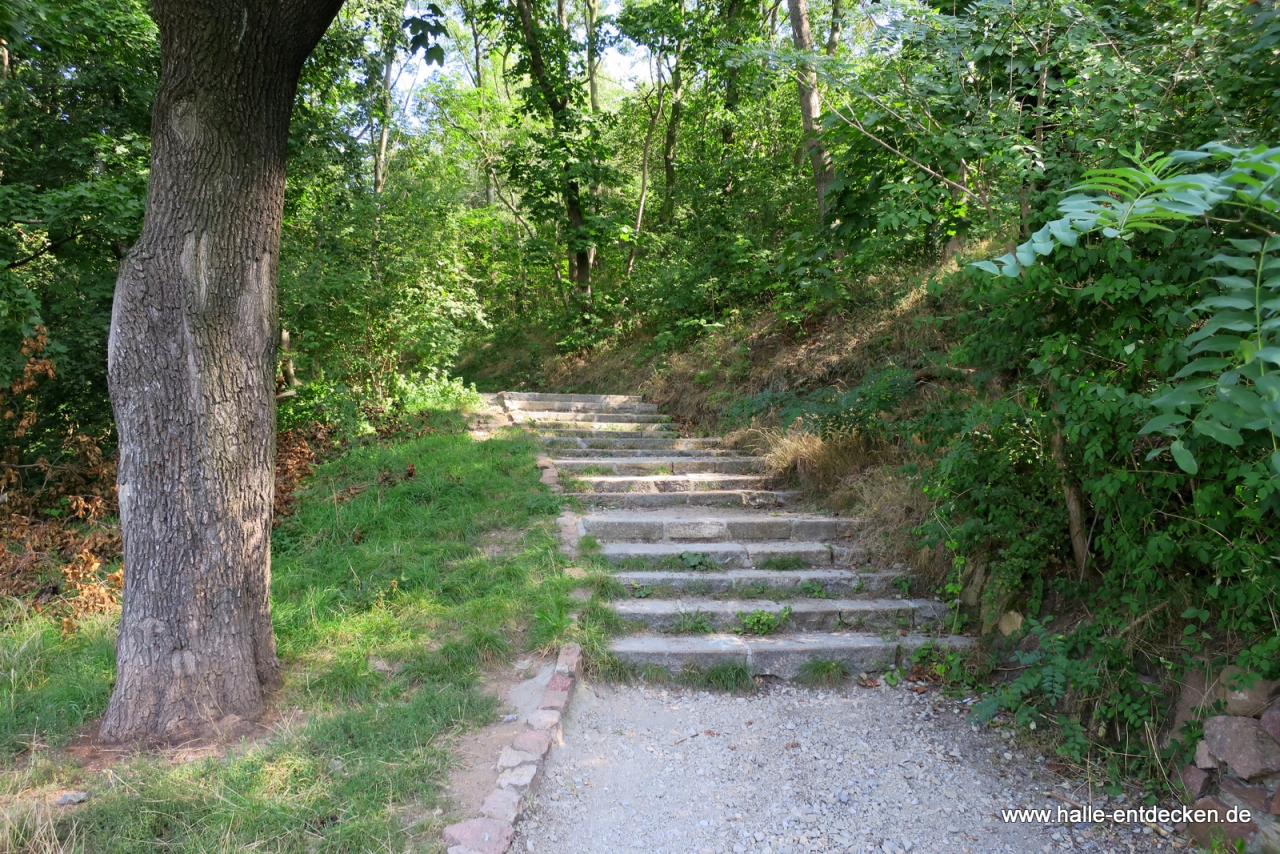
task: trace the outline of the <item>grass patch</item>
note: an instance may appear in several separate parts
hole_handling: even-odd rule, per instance
[[[789,571],[803,569],[809,566],[808,562],[802,558],[792,555],[768,557],[760,563],[760,569],[779,571]]]
[[[802,665],[795,680],[803,685],[810,687],[838,687],[852,675],[848,665],[842,662],[811,659]]]
[[[679,681],[690,687],[706,690],[715,690],[733,693],[753,693],[758,690],[758,685],[745,664],[738,662],[722,662],[705,669],[689,664],[680,672]]]
[[[716,630],[709,617],[706,613],[700,611],[696,612],[682,612],[666,631],[672,634],[710,634]]]
[[[0,635],[0,732],[8,789],[53,784],[93,790],[95,796],[74,814],[82,850],[127,854],[165,850],[197,851],[404,852],[411,837],[437,836],[445,815],[408,829],[400,819],[406,805],[449,806],[441,791],[451,760],[452,735],[493,720],[499,709],[477,686],[482,671],[526,648],[579,639],[596,656],[613,625],[602,599],[587,603],[577,621],[570,618],[574,580],[566,576],[552,521],[562,502],[539,484],[536,442],[515,429],[478,443],[465,434],[461,417],[434,412],[433,433],[395,442],[363,444],[319,468],[298,493],[298,509],[273,534],[273,615],[285,682],[278,702],[305,722],[225,758],[170,765],[144,757],[123,762],[103,777],[51,762],[41,746],[60,743],[105,706],[113,675],[114,621],[106,618],[85,623],[70,636],[40,614],[9,612]],[[6,833],[44,834],[34,813]],[[64,843],[72,828],[66,815],[53,816]]]

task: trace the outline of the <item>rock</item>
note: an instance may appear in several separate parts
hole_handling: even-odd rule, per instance
[[[1233,666],[1224,669],[1221,679],[1223,698],[1226,704],[1225,712],[1229,715],[1252,717],[1260,716],[1280,694],[1280,680],[1266,680],[1255,677],[1250,687],[1244,687],[1243,683],[1248,675],[1247,672]]]
[[[1270,734],[1273,738],[1280,742],[1280,698],[1272,703],[1270,707],[1265,711],[1261,717],[1261,724],[1264,730]]]
[[[1235,716],[1215,716],[1204,721],[1205,743],[1212,755],[1226,762],[1234,775],[1246,781],[1253,781],[1280,772],[1280,744],[1265,731],[1257,719]]]
[[[527,720],[531,728],[553,734],[553,738],[557,737],[560,730],[561,716],[558,711],[550,710],[539,710],[529,715]]]
[[[498,788],[488,795],[480,808],[480,812],[482,816],[507,822],[514,823],[521,814],[523,806],[523,796],[518,792],[512,790]]]
[[[539,770],[537,765],[522,765],[521,766],[502,772],[499,777],[497,783],[499,788],[512,790],[522,793],[529,790]]]
[[[1194,765],[1187,765],[1178,773],[1184,789],[1193,800],[1198,799],[1205,795],[1212,781],[1212,776],[1206,771]]]
[[[1206,849],[1211,849],[1216,837],[1227,843],[1233,843],[1237,840],[1243,840],[1248,844],[1258,832],[1258,824],[1252,820],[1247,822],[1228,822],[1227,818],[1230,806],[1218,798],[1212,796],[1199,799],[1194,806],[1194,810],[1217,810],[1218,822],[1190,823],[1187,830],[1200,846]]]
[[[56,800],[55,804],[59,806],[67,806],[81,804],[88,800],[89,796],[89,792],[79,791],[65,793]]]
[[[548,753],[551,745],[551,737],[545,732],[534,730],[530,730],[520,734],[514,739],[511,746],[516,750],[542,757]]]
[[[1228,776],[1224,776],[1220,781],[1219,786],[1220,794],[1232,796],[1251,809],[1255,814],[1267,812],[1271,794],[1264,788],[1247,784]]]
[[[1022,615],[1016,611],[1011,610],[1004,613],[999,620],[997,626],[1002,635],[1007,636],[1011,635],[1020,630],[1024,619]]]
[[[548,691],[560,691],[571,692],[573,688],[574,682],[573,677],[565,674],[557,674],[552,676],[547,687]]]
[[[556,672],[568,676],[582,676],[582,647],[578,644],[564,644],[556,661]]]
[[[1181,738],[1181,728],[1186,722],[1200,718],[1209,712],[1214,699],[1210,694],[1210,684],[1204,669],[1193,669],[1184,674],[1180,680],[1181,685],[1175,707],[1173,719],[1168,731],[1168,738]]]
[[[556,712],[562,714],[567,710],[571,694],[567,691],[546,690],[538,707],[541,710],[551,710]]]
[[[498,770],[503,770],[513,768],[527,764],[537,764],[541,758],[538,755],[518,750],[508,746],[503,748],[496,765]]]
[[[1216,770],[1218,767],[1218,760],[1212,755],[1206,742],[1203,740],[1197,744],[1194,757],[1194,763],[1196,767],[1207,771]]]
[[[1274,794],[1269,805],[1269,811],[1272,815],[1276,815],[1280,816],[1280,787]]]
[[[508,850],[514,834],[514,829],[511,823],[491,818],[478,818],[447,826],[442,833],[446,846],[460,846],[480,854],[503,854]]]

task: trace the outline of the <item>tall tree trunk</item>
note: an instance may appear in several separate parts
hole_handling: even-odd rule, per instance
[[[636,219],[625,274],[628,280],[632,273],[637,252],[638,240],[642,230],[647,195],[650,155],[653,136],[664,105],[665,87],[660,78],[657,83],[658,91],[656,107],[651,110],[642,151],[641,177]]]
[[[736,130],[736,121],[735,116],[740,98],[739,83],[740,70],[735,66],[727,64],[724,66],[725,86],[724,102],[726,118],[721,127],[722,145],[727,149],[734,143]],[[735,46],[741,42],[736,30],[742,0],[728,0],[725,11],[726,28],[730,35],[730,43]]]
[[[842,7],[841,0],[832,0],[832,7],[831,24],[828,41],[826,47],[826,54],[829,56],[835,56],[839,48],[842,23]]]
[[[598,18],[598,0],[585,0],[586,47],[587,51],[587,71],[589,86],[589,94],[591,110],[595,114],[600,111],[598,91],[598,76],[599,54],[597,26]]]
[[[99,732],[104,741],[170,737],[229,716],[257,717],[279,677],[269,609],[270,541],[275,445],[274,385],[277,331],[276,287],[289,119],[301,66],[342,4],[340,0],[152,0],[161,37],[162,75],[153,110],[151,170],[142,236],[122,263],[116,288],[108,347],[108,379],[119,438],[118,496],[124,547],[125,583],[117,649],[117,681]]]
[[[663,159],[665,184],[661,219],[669,222],[674,215],[675,195],[678,177],[676,167],[676,152],[683,107],[683,82],[680,64],[678,60],[671,70],[670,87],[671,99],[663,149]]]
[[[806,137],[805,146],[811,160],[816,194],[817,220],[820,225],[825,221],[827,189],[834,175],[829,156],[820,138],[817,126],[817,119],[821,114],[816,71],[811,64],[797,71],[797,81],[802,119]],[[811,54],[814,46],[809,19],[807,0],[788,0],[794,45],[798,51]]]

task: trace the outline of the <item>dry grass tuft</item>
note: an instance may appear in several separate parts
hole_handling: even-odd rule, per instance
[[[19,803],[0,811],[0,854],[66,854],[80,849],[79,839],[74,826],[61,838],[58,832],[57,821],[48,805],[41,803]]]

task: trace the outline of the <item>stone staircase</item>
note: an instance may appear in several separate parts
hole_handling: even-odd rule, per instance
[[[744,662],[753,674],[793,678],[809,660],[844,663],[854,674],[903,664],[910,652],[929,641],[957,647],[968,642],[964,637],[936,637],[949,612],[935,599],[905,598],[910,579],[903,573],[877,568],[849,541],[863,529],[863,520],[801,512],[798,493],[769,487],[763,460],[723,448],[720,438],[682,438],[666,416],[637,396],[507,393],[493,398],[514,422],[530,426],[542,439],[565,491],[583,507],[566,525],[577,550],[606,557],[629,596],[614,603],[615,610],[640,631],[613,640],[613,654],[636,666],[656,665],[677,672],[689,665],[705,668],[723,662]],[[744,630],[744,614],[758,627],[776,621],[776,630],[760,635]]]

